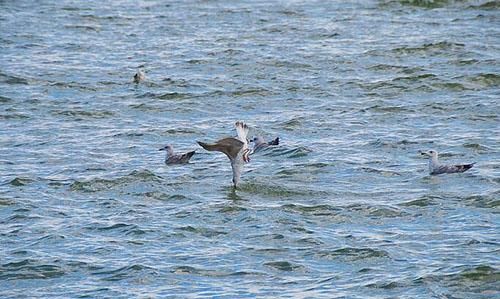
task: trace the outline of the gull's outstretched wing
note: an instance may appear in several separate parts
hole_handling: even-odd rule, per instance
[[[214,144],[208,144],[203,142],[197,141],[198,144],[206,150],[211,151],[217,151],[222,152],[227,155],[230,160],[235,160],[239,152],[242,148],[244,144],[243,142],[237,139],[229,137],[230,138],[225,138],[218,141]]]

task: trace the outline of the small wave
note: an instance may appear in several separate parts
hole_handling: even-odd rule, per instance
[[[360,213],[365,216],[372,217],[386,217],[390,218],[397,217],[403,217],[409,214],[399,209],[394,207],[386,206],[374,206],[362,204],[354,204],[346,207],[346,209],[353,213]]]
[[[95,87],[86,85],[79,82],[54,82],[50,84],[51,86],[63,89],[74,89],[86,92],[90,92],[97,91],[97,89]]]
[[[163,192],[157,191],[149,191],[151,192],[147,192],[143,193],[143,194],[145,198],[157,200],[162,201],[184,201],[190,199],[186,196],[181,194],[168,194]]]
[[[412,109],[411,109],[407,106],[392,106],[388,105],[388,106],[379,105],[376,105],[366,108],[366,110],[371,111],[386,113],[404,113],[402,112],[408,113],[412,113],[416,111]]]
[[[268,96],[272,94],[271,91],[268,90],[264,88],[241,88],[227,93],[226,93],[228,96],[233,97],[237,97],[256,96]]]
[[[331,206],[326,204],[310,206],[294,204],[286,204],[281,207],[286,211],[297,212],[303,215],[322,216],[337,216],[343,211],[342,208],[336,207]]]
[[[441,42],[424,44],[420,46],[409,46],[399,47],[392,50],[394,53],[406,55],[415,55],[419,54],[423,55],[424,54],[429,55],[445,53],[459,49],[463,49],[466,44],[443,41]]]
[[[312,150],[302,146],[286,151],[284,151],[283,154],[288,156],[290,158],[295,158],[304,157],[308,155],[308,154],[312,152]]]
[[[157,96],[156,97],[157,99],[166,100],[179,100],[191,97],[194,95],[188,93],[170,92],[168,92]]]
[[[295,117],[291,119],[287,121],[286,121],[281,124],[280,125],[281,128],[288,131],[292,131],[296,129],[304,127],[303,126],[303,121],[306,119],[303,117]]]
[[[292,189],[287,187],[276,185],[272,185],[256,182],[245,182],[239,186],[239,190],[250,193],[255,194],[259,194],[274,197],[282,198],[286,198],[296,196],[323,196],[327,193],[314,190],[301,188],[299,189]]]
[[[7,97],[1,96],[0,97],[0,103],[6,103],[12,101],[12,99]]]
[[[0,72],[0,82],[8,84],[13,84],[11,85],[17,84],[24,85],[28,85],[29,83],[27,79],[21,77],[10,75],[5,74]]]
[[[173,135],[190,135],[200,133],[200,132],[187,127],[183,127],[185,128],[175,128],[169,129],[163,132],[164,134]]]
[[[498,1],[491,1],[478,5],[473,5],[469,6],[469,8],[474,9],[491,10],[495,10],[500,8],[500,2]]]
[[[32,279],[48,279],[60,277],[65,274],[62,267],[59,266],[54,263],[45,263],[37,260],[31,259],[25,259],[18,262],[12,262],[0,265],[0,280],[9,280]]]
[[[10,185],[18,187],[27,185],[35,181],[34,180],[29,178],[28,178],[17,177],[15,178],[9,182]]]
[[[498,194],[494,194],[490,195],[476,195],[468,196],[464,198],[461,199],[461,201],[468,205],[479,208],[488,208],[495,209],[500,207],[500,199],[498,198]]]
[[[388,176],[401,176],[401,174],[395,171],[383,169],[374,168],[370,167],[361,167],[360,169],[365,172],[369,173],[373,173],[382,175],[387,177]]]
[[[108,226],[92,227],[94,226],[88,227],[86,227],[93,230],[95,229],[99,231],[104,231],[117,230],[125,232],[137,227],[136,225],[121,223],[117,223]]]
[[[69,29],[73,29],[85,31],[89,31],[98,32],[100,31],[100,27],[89,25],[65,25],[64,28]]]
[[[108,281],[118,281],[134,277],[138,275],[137,273],[141,273],[141,278],[145,275],[152,276],[157,276],[159,273],[159,271],[152,267],[147,266],[139,264],[133,264],[133,265],[122,267],[115,270],[94,272],[93,271],[92,275],[101,276],[106,276],[101,280]]]
[[[500,279],[500,272],[495,268],[489,265],[478,265],[476,266],[459,266],[449,269],[445,269],[446,273],[431,274],[417,278],[412,282],[415,284],[423,284],[436,283],[452,288],[452,290],[463,290],[470,294],[484,293],[485,294],[489,293],[493,294],[498,292],[498,282]]]
[[[6,206],[13,205],[16,203],[12,200],[4,198],[0,198],[0,206]]]
[[[375,258],[390,258],[390,257],[387,251],[369,248],[344,247],[344,248],[337,249],[332,251],[328,251],[324,250],[316,254],[320,257],[328,259],[342,259],[352,261]]]
[[[176,230],[183,232],[187,232],[201,235],[208,238],[212,238],[217,237],[221,235],[226,235],[229,233],[227,232],[208,228],[204,228],[202,227],[196,228],[192,226],[183,226],[185,227],[176,228]]]
[[[106,190],[119,186],[135,182],[161,182],[161,178],[148,170],[141,170],[139,171],[134,171],[127,175],[126,176],[114,179],[104,179],[98,178],[83,182],[79,181],[73,182],[70,186],[70,190],[74,191],[89,192],[94,192]]]
[[[287,261],[275,261],[273,262],[267,262],[263,264],[266,266],[271,267],[277,270],[282,271],[295,271],[303,269],[304,267],[300,265],[293,264]]]
[[[499,74],[489,73],[483,73],[472,76],[466,77],[466,80],[475,84],[479,85],[483,87],[488,87],[497,88],[500,84],[500,76]]]
[[[476,143],[466,143],[462,145],[465,146],[463,147],[470,149],[482,152],[482,153],[489,152],[494,152],[494,149],[487,146]]]
[[[428,8],[428,9],[445,7],[445,6],[450,4],[450,0],[399,0],[398,2],[402,4],[403,5],[419,7],[424,8]]]
[[[74,118],[78,120],[89,119],[98,119],[109,118],[115,114],[112,112],[103,110],[99,111],[95,111],[75,110],[56,110],[52,112],[56,115],[59,115],[66,116]]]
[[[429,206],[436,205],[436,199],[438,199],[441,197],[434,196],[430,196],[424,195],[417,199],[415,199],[398,204],[401,206],[408,207],[416,206],[419,207],[424,207]]]

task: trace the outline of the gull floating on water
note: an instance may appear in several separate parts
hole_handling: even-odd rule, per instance
[[[442,174],[447,173],[461,173],[466,171],[473,167],[474,163],[469,164],[449,165],[445,165],[441,164],[438,160],[438,154],[435,150],[430,150],[426,152],[421,152],[421,155],[425,155],[430,157],[429,160],[429,174],[434,175]]]
[[[245,123],[239,121],[235,123],[235,127],[237,132],[237,137],[235,138],[231,137],[225,138],[219,140],[213,144],[209,144],[202,142],[198,141],[198,144],[206,150],[211,151],[218,151],[226,154],[229,159],[231,163],[233,177],[232,181],[235,188],[239,182],[244,163],[250,162],[249,155],[250,149],[248,148],[248,144],[247,137],[249,129]]]
[[[278,137],[271,141],[267,142],[265,140],[262,136],[256,136],[250,141],[254,143],[253,152],[255,152],[273,145],[279,145],[279,137]]]
[[[140,70],[138,70],[136,74],[134,76],[134,83],[139,83],[145,80],[146,79],[144,71]]]
[[[183,154],[175,154],[172,146],[170,144],[158,150],[165,150],[166,152],[165,162],[167,165],[180,164],[187,164],[192,156],[195,154],[195,151],[191,151]]]

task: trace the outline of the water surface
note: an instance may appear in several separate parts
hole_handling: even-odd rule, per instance
[[[255,298],[493,298],[499,296],[499,193],[500,175],[499,92],[500,15],[497,1],[113,1],[106,3],[86,1],[0,1],[0,268],[0,297],[5,298],[87,297],[92,298]],[[253,156],[236,191],[231,188],[231,172],[226,156],[201,150],[195,143],[233,135],[235,120],[248,122],[252,135],[259,134],[269,139],[279,136],[283,144]],[[437,149],[445,163],[478,162],[471,171],[457,175],[427,176],[427,162],[417,151]],[[190,165],[167,168],[159,148],[170,142],[178,151],[198,150]],[[138,67],[146,70],[147,81],[137,86],[131,82]]]

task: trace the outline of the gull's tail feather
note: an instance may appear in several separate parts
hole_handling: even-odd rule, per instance
[[[239,140],[245,143],[247,143],[247,137],[249,130],[248,126],[244,123],[240,121],[237,121],[235,124],[236,129],[238,137]]]
[[[269,145],[279,145],[279,141],[280,141],[279,137],[278,137],[273,140],[268,142]]]
[[[476,165],[476,162],[469,164],[458,165],[454,166],[456,167],[458,172],[464,172],[472,168],[475,163]]]
[[[186,153],[181,156],[181,161],[187,163],[195,153],[195,151],[191,151],[187,153]]]

